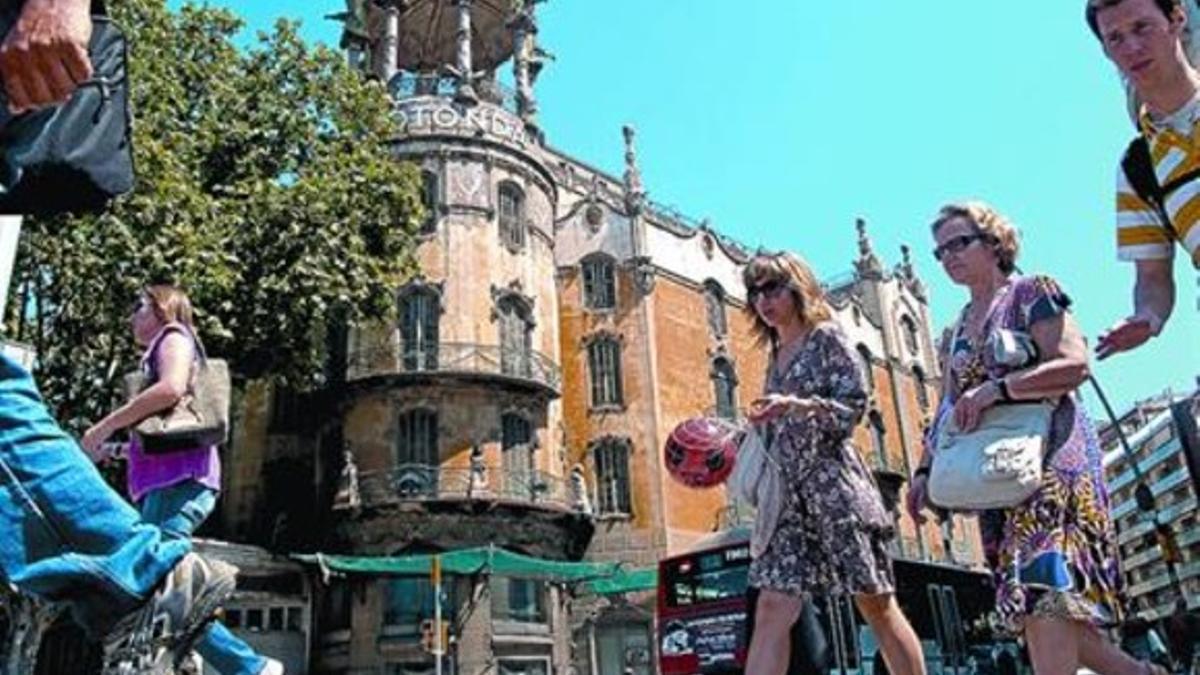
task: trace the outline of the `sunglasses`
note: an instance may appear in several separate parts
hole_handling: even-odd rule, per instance
[[[750,303],[754,303],[759,297],[775,298],[783,291],[788,288],[787,284],[778,280],[770,280],[754,286],[749,287],[747,291],[747,297]]]
[[[980,234],[971,234],[969,235],[960,235],[949,239],[942,244],[935,247],[933,251],[933,255],[936,260],[940,262],[948,254],[961,252],[967,248],[976,241],[988,240],[987,236]]]

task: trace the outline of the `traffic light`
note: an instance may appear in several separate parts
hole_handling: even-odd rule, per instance
[[[422,648],[429,653],[445,653],[449,645],[450,622],[445,620],[441,621],[441,640],[439,645],[435,643],[436,634],[434,628],[435,622],[432,618],[421,621],[420,627]]]

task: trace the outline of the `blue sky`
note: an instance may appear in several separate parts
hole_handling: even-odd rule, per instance
[[[827,278],[846,271],[856,253],[853,219],[866,217],[877,251],[894,264],[902,242],[912,244],[919,271],[931,287],[935,325],[948,323],[965,300],[965,293],[947,282],[931,256],[927,222],[944,201],[970,197],[989,200],[1012,218],[1024,235],[1023,269],[1055,275],[1076,301],[1076,317],[1090,338],[1130,310],[1133,268],[1115,260],[1112,196],[1116,159],[1132,135],[1116,76],[1083,21],[1082,0],[986,3],[955,0],[818,2],[683,0],[553,0],[541,6],[541,44],[557,56],[537,82],[543,123],[550,144],[615,173],[622,169],[621,124],[632,123],[638,128],[639,157],[650,198],[675,206],[749,245],[796,250]],[[1191,390],[1200,371],[1200,316],[1197,275],[1182,255],[1176,258],[1179,301],[1165,334],[1141,350],[1097,365],[1096,371],[1113,399],[1123,405],[1166,389]],[[336,44],[339,26],[322,18],[345,7],[340,0],[273,0],[253,3],[217,2],[234,8],[253,29],[267,29],[278,16],[300,19],[305,38]]]

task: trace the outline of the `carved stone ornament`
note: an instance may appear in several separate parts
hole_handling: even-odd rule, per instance
[[[584,213],[584,220],[589,231],[593,234],[597,234],[604,224],[605,218],[604,209],[597,203],[592,202],[586,207]]]

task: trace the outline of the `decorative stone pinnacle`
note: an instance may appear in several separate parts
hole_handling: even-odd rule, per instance
[[[882,264],[874,252],[870,239],[867,234],[866,229],[867,225],[865,219],[860,217],[855,219],[858,236],[859,258],[855,263],[856,270],[861,277],[868,278],[882,278],[883,274]]]
[[[635,142],[636,132],[633,126],[625,125],[622,130],[625,144],[625,170],[624,179],[627,203],[631,210],[640,209],[645,196],[645,192],[637,161]]]

